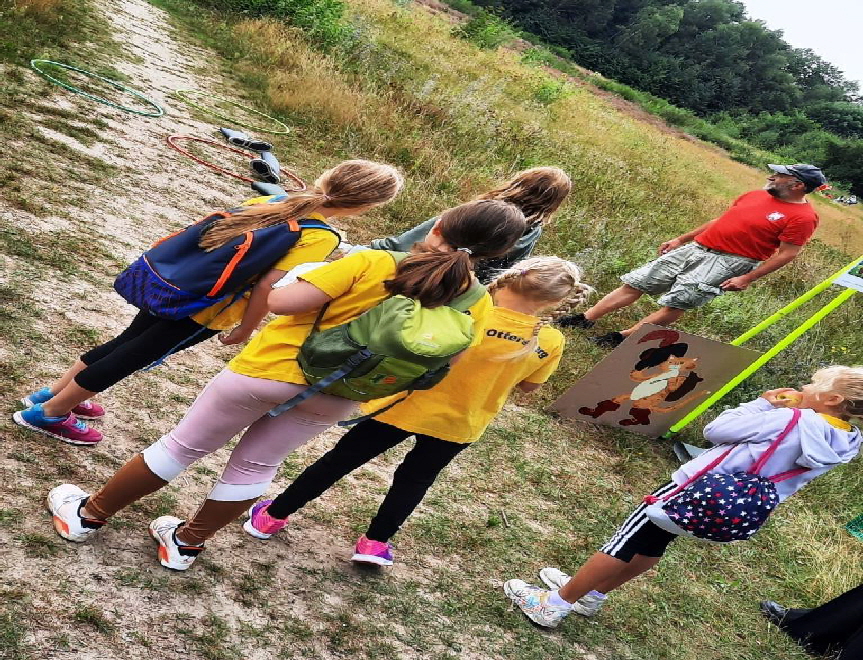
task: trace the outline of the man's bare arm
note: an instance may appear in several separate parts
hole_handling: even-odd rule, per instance
[[[777,270],[795,259],[804,246],[801,246],[782,242],[775,254],[763,262],[756,268],[747,274],[731,278],[723,282],[719,287],[726,291],[741,291],[747,288],[751,283],[764,276]]]

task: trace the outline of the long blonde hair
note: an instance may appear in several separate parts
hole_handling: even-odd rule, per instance
[[[499,359],[511,359],[528,355],[538,347],[538,337],[541,329],[555,318],[567,312],[571,307],[579,305],[585,302],[594,289],[581,281],[582,273],[580,268],[574,263],[555,256],[537,256],[521,260],[499,274],[487,287],[492,296],[497,290],[506,289],[516,294],[537,302],[547,302],[546,315],[542,316],[534,327],[531,338],[523,348]]]
[[[842,406],[845,414],[859,422],[863,416],[863,367],[851,367],[838,365],[820,369],[813,374],[811,381],[817,391],[822,392],[832,392],[840,394],[844,399]]]
[[[511,203],[521,209],[529,227],[548,222],[571,191],[572,184],[570,178],[562,169],[555,167],[536,167],[519,172],[509,181],[497,188],[479,196],[478,199],[493,199]]]
[[[301,219],[316,211],[323,209],[358,209],[383,204],[392,200],[403,187],[403,178],[397,169],[390,165],[364,160],[349,160],[341,163],[321,174],[309,190],[292,194],[285,201],[252,205],[218,219],[204,232],[199,244],[202,249],[210,251],[223,245],[230,240],[247,232],[280,223]]]

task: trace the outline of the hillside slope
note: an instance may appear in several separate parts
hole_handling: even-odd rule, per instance
[[[656,577],[623,589],[597,621],[574,620],[553,634],[537,630],[510,608],[499,587],[506,577],[528,577],[547,563],[575,568],[674,464],[663,443],[592,427],[573,428],[542,414],[536,399],[520,398],[447,472],[396,540],[397,565],[383,573],[356,570],[348,561],[352,544],[380,499],[404,448],[359,471],[295,519],[286,534],[267,543],[255,542],[233,525],[213,540],[191,572],[176,575],[159,567],[145,524],[158,514],[188,515],[209,489],[226,452],[205,459],[163,492],[122,513],[94,542],[79,547],[56,538],[41,504],[47,489],[63,481],[94,488],[133,454],[171,428],[207,381],[234,351],[210,341],[105,393],[104,443],[90,451],[58,443],[7,424],[0,426],[0,546],[4,549],[0,657],[22,659],[341,658],[527,659],[557,657],[609,660],[725,660],[805,657],[755,615],[755,602],[766,596],[806,606],[860,582],[863,550],[838,526],[857,512],[861,481],[853,466],[836,471],[795,501],[749,546],[719,548],[679,544]],[[246,185],[201,168],[163,144],[171,132],[213,137],[218,121],[191,111],[168,95],[175,88],[198,89],[277,113],[294,131],[275,140],[280,160],[308,180],[339,159],[358,156],[394,161],[406,171],[409,188],[396,204],[343,226],[353,243],[403,228],[488,187],[516,169],[540,163],[560,164],[572,174],[576,190],[540,247],[583,263],[591,282],[606,291],[625,268],[643,261],[660,241],[717,213],[738,193],[761,185],[763,175],[727,159],[715,150],[640,121],[582,87],[548,105],[536,99],[549,74],[520,64],[517,54],[485,52],[451,36],[451,23],[418,7],[375,0],[354,3],[352,41],[325,55],[300,32],[273,21],[211,13],[186,0],[77,2],[75,41],[32,42],[33,52],[1,62],[12,93],[1,102],[11,145],[0,158],[5,184],[0,193],[0,379],[11,415],[19,396],[48,381],[81,351],[112,336],[134,313],[111,291],[112,276],[156,237],[251,195]],[[786,302],[863,248],[858,215],[822,204],[822,239],[795,265],[741,297],[728,296],[687,321],[686,328],[726,340]],[[25,67],[30,56],[70,61],[123,79],[167,106],[167,116],[152,120],[97,105],[50,85]],[[860,322],[860,309],[848,305],[767,376],[796,378],[820,361],[863,361],[860,344],[848,330]],[[550,389],[564,389],[603,355],[572,333],[567,362]],[[289,457],[274,486],[277,491],[337,439],[334,430]],[[203,153],[242,170],[245,162],[207,150]],[[10,29],[15,13],[0,13],[0,23]],[[649,308],[647,301],[623,320]]]

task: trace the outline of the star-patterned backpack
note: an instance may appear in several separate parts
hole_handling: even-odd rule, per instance
[[[661,499],[652,495],[645,497],[646,514],[653,523],[665,530],[678,535],[684,535],[711,542],[724,543],[749,539],[766,521],[779,502],[775,484],[808,471],[808,468],[798,468],[768,477],[760,475],[761,470],[783,440],[797,424],[801,414],[799,409],[793,407],[791,420],[760,458],[747,471],[728,474],[709,472],[720,464],[738,444],[731,447],[676,489]]]

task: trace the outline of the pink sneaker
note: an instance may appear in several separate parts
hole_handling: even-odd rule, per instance
[[[243,528],[248,534],[260,539],[268,539],[288,525],[288,519],[280,519],[272,517],[265,511],[273,500],[262,500],[253,505],[248,512],[249,519],[244,523]]]
[[[20,411],[13,414],[13,420],[18,424],[70,444],[84,446],[92,446],[101,441],[103,437],[101,433],[88,427],[85,423],[77,420],[75,415],[71,413],[65,417],[57,418],[45,416],[41,404],[37,404],[26,410]]]
[[[382,566],[391,566],[393,563],[392,544],[369,539],[363,534],[358,540],[355,548],[355,552],[351,560],[358,563],[372,564]]]
[[[104,417],[105,413],[104,407],[99,404],[89,400],[86,400],[73,408],[71,412],[79,419],[94,420]]]

